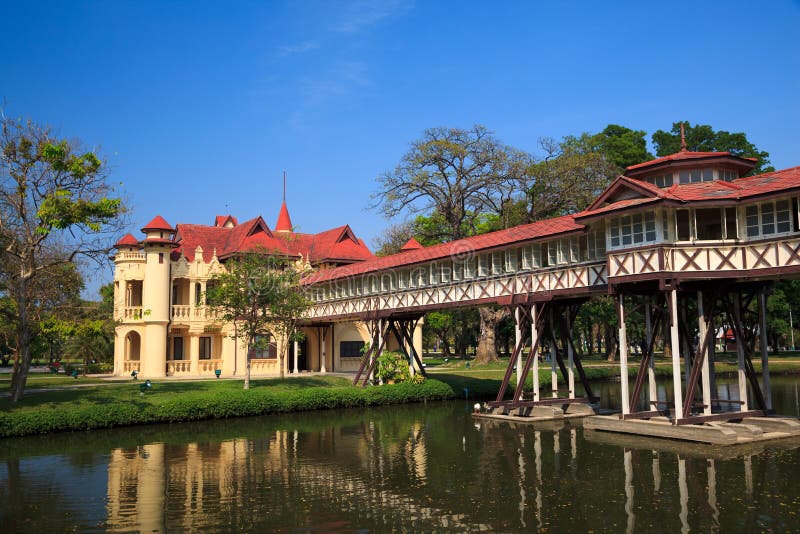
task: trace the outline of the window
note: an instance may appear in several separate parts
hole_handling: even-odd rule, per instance
[[[696,239],[700,240],[718,240],[723,238],[723,210],[716,208],[700,208],[695,210]]]
[[[558,249],[559,249],[557,240],[546,244],[548,251],[548,265],[558,265]]]
[[[738,174],[736,171],[725,169],[720,169],[718,172],[720,180],[726,181],[730,181],[734,180],[738,178]]]
[[[203,299],[202,290],[202,286],[200,283],[196,283],[195,286],[195,305],[197,306],[201,305]]]
[[[163,264],[164,260],[164,253],[159,253],[159,264]]]
[[[676,235],[678,241],[687,241],[691,239],[690,217],[690,213],[688,209],[676,210]]]
[[[760,204],[747,206],[745,210],[746,227],[747,237],[751,237],[768,236],[773,234],[789,232],[792,227],[792,215],[789,200],[780,200]]]
[[[513,249],[505,251],[505,273],[512,273],[518,271],[518,263],[519,249]]]
[[[397,273],[398,279],[398,288],[401,289],[406,289],[408,284],[407,282],[408,276],[408,272],[406,271],[400,271]]]
[[[429,280],[431,285],[435,285],[439,283],[440,279],[440,275],[439,268],[438,264],[434,263],[429,266]]]
[[[362,351],[366,343],[362,341],[340,341],[340,357],[359,357],[362,355]]]
[[[451,279],[450,265],[439,264],[441,275],[441,283],[449,283]]]
[[[212,359],[211,352],[211,337],[205,336],[199,337],[199,359],[204,360],[208,360]]]
[[[645,178],[646,181],[655,185],[661,188],[673,186],[673,176],[670,172],[669,174],[667,174]]]
[[[602,259],[605,254],[605,232],[601,230],[595,230],[588,233],[586,238],[587,244],[587,260]]]
[[[480,255],[478,258],[478,276],[483,277],[488,275],[488,257],[485,255]]]
[[[533,266],[532,251],[532,247],[528,246],[522,248],[522,270],[530,270]]]
[[[183,337],[174,337],[173,340],[173,345],[172,360],[183,360]]]
[[[465,259],[464,264],[464,275],[465,279],[470,279],[475,276],[476,260],[474,257],[470,256]]]
[[[495,252],[491,254],[492,262],[492,275],[498,275],[503,273],[503,252]]]
[[[452,273],[454,281],[461,281],[464,277],[464,264],[457,260],[453,264],[453,269]]]
[[[277,345],[273,337],[269,335],[263,336],[256,336],[252,347],[249,352],[249,357],[252,359],[277,359]]]
[[[651,243],[656,241],[655,212],[645,212],[616,218],[612,219],[609,226],[611,238],[611,246],[614,248],[622,246],[637,245],[645,243]]]

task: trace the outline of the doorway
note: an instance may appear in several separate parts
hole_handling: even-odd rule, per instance
[[[298,371],[308,371],[307,354],[307,339],[305,339],[297,342],[298,352]],[[295,372],[294,363],[294,350],[295,344],[290,342],[289,349],[289,355],[288,368],[290,372]]]

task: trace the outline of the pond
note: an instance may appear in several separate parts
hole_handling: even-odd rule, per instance
[[[359,532],[412,531],[683,531],[797,531],[800,527],[800,439],[736,448],[721,448],[584,431],[578,422],[515,426],[505,423],[477,422],[470,415],[472,401],[463,401],[144,427],[6,440],[0,453],[0,532],[47,531],[249,531]],[[797,377],[772,377],[776,411],[789,415],[800,415]],[[615,383],[601,383],[601,397],[614,398]]]

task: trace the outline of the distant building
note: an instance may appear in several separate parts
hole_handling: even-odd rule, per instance
[[[241,339],[238,343],[231,337],[233,326],[216,320],[207,312],[204,300],[208,282],[212,275],[224,268],[226,260],[240,253],[262,249],[295,259],[314,269],[338,267],[375,258],[364,243],[347,224],[316,234],[294,232],[287,207],[284,201],[273,231],[260,216],[241,223],[232,215],[216,216],[212,225],[180,224],[173,227],[161,216],[157,216],[143,228],[144,237],[141,241],[129,233],[116,244],[114,287],[116,330],[114,375],[127,375],[136,370],[146,377],[213,375],[218,368],[224,376],[243,376],[245,369],[247,352]],[[357,367],[361,348],[369,337],[362,325],[355,323],[305,327],[306,340],[291,347],[285,371],[354,371]],[[252,375],[276,375],[280,373],[277,351],[283,340],[273,339],[270,348],[250,354]]]

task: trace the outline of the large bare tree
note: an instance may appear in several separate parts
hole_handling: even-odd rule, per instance
[[[60,267],[88,258],[103,262],[122,225],[121,217],[125,211],[122,201],[114,196],[113,189],[107,181],[107,165],[94,151],[83,149],[79,143],[57,138],[51,130],[29,121],[13,120],[2,115],[0,119],[0,263],[0,292],[13,303],[10,320],[14,323],[16,356],[10,392],[15,403],[22,399],[31,361],[31,344],[36,334],[36,311],[41,305],[42,299],[57,300],[52,294],[44,294],[45,287],[52,292],[55,273],[61,272]]]
[[[501,143],[486,127],[476,125],[469,129],[449,128],[432,128],[425,131],[421,139],[414,141],[395,169],[380,176],[378,180],[380,187],[373,196],[374,206],[390,218],[400,215],[424,215],[436,224],[428,225],[427,239],[440,242],[455,241],[478,233],[487,214],[500,215],[513,198],[533,162],[529,154]],[[497,322],[504,316],[505,310],[487,309],[480,312],[480,330],[478,350],[476,357],[479,361],[489,361],[497,358],[494,342]],[[454,253],[461,256],[471,252],[455,246]]]

